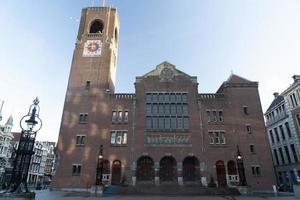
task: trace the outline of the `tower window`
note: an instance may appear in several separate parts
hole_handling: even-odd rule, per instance
[[[118,43],[118,32],[116,27],[115,29],[114,36],[116,46]]]
[[[99,20],[94,20],[96,21],[93,21],[90,27],[90,33],[102,33],[104,27],[103,22]]]
[[[88,90],[90,89],[91,81],[86,81],[85,89]]]
[[[243,110],[245,115],[248,115],[248,107],[247,106],[243,106]]]
[[[73,164],[72,167],[72,175],[75,176],[79,176],[81,174],[81,170],[82,166],[79,164]]]
[[[88,113],[80,113],[79,118],[79,123],[87,123],[88,121]]]
[[[77,135],[76,138],[76,145],[79,146],[83,146],[85,143],[85,136],[83,135]]]
[[[246,125],[246,130],[248,134],[251,134],[252,133],[251,129],[251,125],[246,124],[248,125]]]

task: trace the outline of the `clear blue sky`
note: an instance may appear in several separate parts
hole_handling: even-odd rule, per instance
[[[174,64],[181,70],[187,73],[198,77],[199,93],[210,92],[215,92],[223,81],[227,79],[231,71],[248,79],[258,81],[261,98],[264,112],[273,99],[272,93],[276,91],[281,92],[292,83],[291,75],[300,74],[300,1],[296,0],[205,0],[107,0],[107,4],[117,7],[121,21],[119,53],[117,72],[117,92],[134,92],[134,86],[135,76],[143,75],[161,62],[166,60]],[[5,101],[3,112],[4,120],[0,123],[4,123],[11,113],[14,118],[14,131],[20,131],[18,124],[21,116],[26,114],[29,106],[37,95],[40,99],[41,115],[44,125],[42,129],[38,134],[38,139],[56,141],[58,135],[69,71],[82,8],[92,5],[93,0],[63,0],[59,1],[35,0],[1,0],[0,12],[0,99]],[[100,1],[94,0],[94,4],[101,5]]]

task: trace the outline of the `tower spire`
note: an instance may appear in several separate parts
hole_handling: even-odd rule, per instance
[[[2,110],[4,102],[5,101],[2,101],[0,109],[0,122],[2,119]]]
[[[102,0],[102,7],[105,7],[106,0]]]

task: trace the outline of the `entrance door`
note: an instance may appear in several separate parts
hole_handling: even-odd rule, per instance
[[[154,178],[154,163],[152,159],[148,156],[144,156],[140,158],[139,158],[137,162],[137,180],[140,181],[152,181]]]
[[[227,186],[226,175],[226,171],[225,166],[223,161],[220,160],[216,162],[216,169],[217,175],[217,179],[219,186],[219,187],[223,187]]]
[[[177,170],[176,165],[177,167],[176,160],[171,156],[165,156],[167,157],[163,157],[160,162],[160,169],[159,174],[161,182],[162,181],[176,181],[177,177]]]
[[[119,160],[115,160],[113,163],[112,168],[112,178],[111,183],[114,184],[120,184],[121,180],[121,162]]]
[[[183,180],[186,181],[196,181],[198,177],[197,168],[195,168],[199,166],[199,162],[198,162],[197,158],[190,156],[191,157],[186,157],[183,162]]]

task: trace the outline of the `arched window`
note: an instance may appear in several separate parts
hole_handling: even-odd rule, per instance
[[[227,167],[229,176],[230,175],[236,175],[237,173],[236,165],[234,161],[230,160],[229,162],[228,160]]]
[[[91,24],[90,29],[90,33],[102,33],[104,26],[102,21],[100,20],[94,20]]]
[[[114,36],[116,46],[118,43],[118,31],[116,27],[115,29]]]

